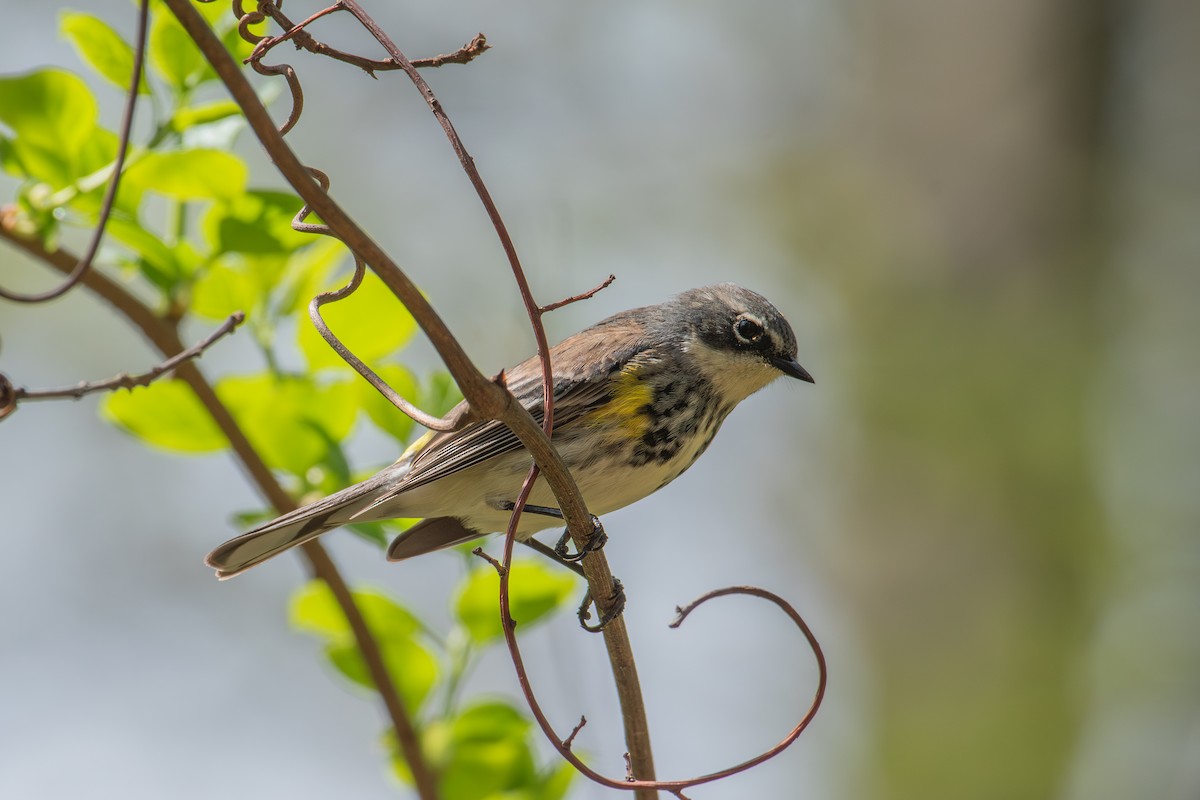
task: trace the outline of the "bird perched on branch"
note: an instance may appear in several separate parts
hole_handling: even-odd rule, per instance
[[[577,483],[590,512],[602,515],[644,498],[677,478],[705,451],[723,421],[738,403],[782,375],[813,383],[811,375],[796,361],[797,345],[791,326],[770,302],[752,291],[727,283],[689,290],[663,303],[619,313],[572,336],[551,349],[554,407],[552,441]],[[431,432],[414,443],[399,459],[370,478],[312,504],[283,515],[214,549],[206,559],[221,578],[231,577],[275,555],[342,525],[393,518],[424,517],[424,521],[401,533],[387,550],[390,561],[404,559],[503,530],[533,459],[514,434],[499,421],[481,421],[451,432]],[[535,356],[506,372],[508,390],[540,422],[544,412],[541,361]],[[527,541],[535,532],[561,524],[555,498],[544,480],[538,478],[516,532],[517,539]]]

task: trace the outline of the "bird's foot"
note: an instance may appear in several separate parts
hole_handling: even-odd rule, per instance
[[[626,602],[625,590],[620,580],[614,577],[612,591],[603,609],[597,604],[600,615],[599,621],[595,625],[589,624],[588,620],[592,617],[589,608],[593,603],[593,598],[590,590],[586,593],[577,613],[580,624],[583,629],[592,633],[600,632],[609,624],[623,613]]]
[[[576,554],[570,554],[568,547],[571,538],[569,529],[564,532],[553,549],[555,553],[563,562],[574,562],[582,560],[587,554],[601,550],[607,542],[608,537],[601,522],[597,516],[592,515],[591,519],[593,527],[588,539]]]

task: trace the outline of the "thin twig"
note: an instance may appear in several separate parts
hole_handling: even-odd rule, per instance
[[[549,312],[583,300],[589,299],[599,292],[606,288],[614,282],[616,278],[615,274],[610,274],[602,283],[587,292],[581,293],[547,305],[539,306],[538,310],[539,314],[544,314]]]
[[[444,65],[455,64],[467,64],[490,48],[485,35],[481,31],[469,42],[452,53],[421,59],[415,59],[411,62],[415,68],[436,68]]]
[[[486,553],[483,548],[480,546],[472,549],[471,553],[476,556],[481,558],[489,563],[496,571],[499,576],[504,576],[508,571],[506,567],[493,557]]]
[[[260,58],[276,45],[289,40],[301,33],[307,26],[328,15],[345,9],[341,5],[335,4],[316,12],[301,22],[286,29],[284,33],[276,37],[265,37],[262,41],[252,57]],[[248,63],[251,58],[247,58],[243,63]]]
[[[174,370],[184,362],[198,358],[219,339],[230,333],[245,320],[245,315],[239,311],[231,315],[225,322],[206,337],[192,346],[158,364],[147,372],[137,375],[122,373],[106,380],[80,383],[74,386],[54,389],[33,390],[18,387],[14,392],[14,401],[22,400],[79,399],[92,393],[149,386],[152,382],[165,374]]]
[[[39,303],[48,301],[63,295],[76,285],[90,268],[99,248],[116,196],[129,144],[143,66],[148,18],[148,0],[140,0],[139,11],[135,41],[132,75],[122,116],[116,156],[101,205],[97,224],[93,232],[83,255],[68,274],[65,281],[53,289],[37,294],[14,293],[0,287],[0,297],[22,303]]]
[[[569,735],[562,743],[562,747],[567,750],[570,750],[575,739],[578,734],[584,727],[587,723],[586,716],[581,715],[579,723],[574,727]]]
[[[259,58],[285,38],[291,38],[298,47],[309,52],[358,67],[373,77],[376,72],[396,71],[404,68],[392,58],[382,59],[371,59],[334,48],[316,39],[304,29],[317,18],[336,11],[344,10],[344,4],[338,2],[311,16],[301,23],[295,24],[274,4],[263,10],[288,33],[280,37],[269,39],[269,45],[261,52],[257,52],[250,58]],[[484,33],[478,33],[471,41],[451,53],[411,61],[413,66],[419,68],[433,68],[453,64],[467,64],[491,48]]]

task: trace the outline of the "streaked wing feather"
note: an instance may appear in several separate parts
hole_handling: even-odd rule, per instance
[[[637,325],[637,310],[618,315],[567,339],[552,349],[555,391],[554,419],[556,430],[570,425],[608,399],[612,374],[649,344],[630,328]],[[405,477],[393,490],[378,498],[373,505],[378,505],[403,492],[435,481],[495,457],[520,449],[522,445],[516,435],[501,422],[494,420],[472,424],[459,431],[436,434],[415,456]],[[543,418],[541,362],[535,355],[506,373],[506,385],[540,425]],[[624,342],[624,347],[614,347],[614,342]],[[564,369],[561,364],[578,365]]]

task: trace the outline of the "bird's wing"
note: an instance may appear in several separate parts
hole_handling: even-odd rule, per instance
[[[554,375],[554,425],[557,430],[567,426],[609,400],[613,375],[647,347],[648,343],[639,335],[640,325],[628,311],[561,342],[550,351]],[[412,458],[411,467],[393,490],[378,498],[372,506],[378,505],[403,492],[435,481],[495,457],[522,448],[519,438],[501,422],[493,420],[470,424],[461,430],[435,434]],[[506,386],[540,425],[544,417],[541,361],[535,355],[506,373]],[[461,412],[464,402],[450,414]]]

